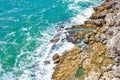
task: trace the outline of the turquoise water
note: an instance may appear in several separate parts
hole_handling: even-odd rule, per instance
[[[45,65],[43,64],[44,60],[46,60],[50,54],[51,48],[53,44],[48,41],[53,38],[53,37],[56,33],[56,29],[63,25],[66,27],[70,27],[71,25],[80,24],[90,16],[92,12],[93,12],[91,7],[94,6],[100,5],[102,2],[102,0],[52,0],[0,0],[0,80],[50,80],[50,78],[52,70],[51,70],[53,65]],[[55,51],[59,52],[62,52],[62,48],[60,48]],[[63,42],[59,47],[60,47],[64,46]]]

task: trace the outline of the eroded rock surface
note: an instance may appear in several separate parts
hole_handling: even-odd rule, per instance
[[[52,77],[55,80],[120,80],[120,0],[105,0],[105,2],[100,6],[93,8],[95,12],[91,15],[90,20],[85,21],[85,24],[73,26],[72,28],[67,28],[66,30],[70,31],[69,34],[72,35],[72,38],[68,39],[69,42],[72,42],[76,44],[80,42],[82,39],[87,45],[87,47],[83,47],[79,46],[74,47],[74,48],[67,52],[64,52],[63,55],[59,56],[59,64],[55,66],[55,70]],[[70,33],[71,31],[72,33],[72,34]]]

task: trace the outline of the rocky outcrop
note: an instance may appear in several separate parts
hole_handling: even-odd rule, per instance
[[[60,61],[59,55],[57,53],[53,55],[52,59],[54,62],[54,64],[58,64]]]
[[[81,25],[77,25],[72,27],[73,28],[68,28],[66,29],[70,35],[65,39],[72,43],[76,44],[82,41],[88,46],[85,47],[81,46],[77,46],[70,50],[71,51],[64,52],[62,56],[57,57],[59,61],[59,64],[55,66],[55,70],[52,77],[55,80],[120,80],[120,0],[105,0],[105,2],[100,6],[93,8],[95,12],[91,15],[90,20],[85,21],[85,24]],[[57,58],[55,57],[52,59],[54,60]]]

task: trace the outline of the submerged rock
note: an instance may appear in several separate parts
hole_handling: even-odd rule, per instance
[[[46,65],[51,63],[49,62],[51,61],[47,60],[43,62],[46,64]]]

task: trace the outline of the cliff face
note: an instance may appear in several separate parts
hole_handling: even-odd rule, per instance
[[[77,46],[67,52],[64,52],[62,56],[57,57],[58,64],[56,65],[55,70],[52,77],[55,80],[120,80],[120,0],[105,0],[105,2],[100,6],[93,8],[95,12],[92,15],[88,21],[85,21],[85,24],[81,25],[73,26],[72,28],[68,28],[65,30],[68,30],[71,38],[65,38],[69,41],[75,44],[77,44],[83,40],[86,45],[87,43],[87,46]],[[83,31],[80,30],[83,29]]]

